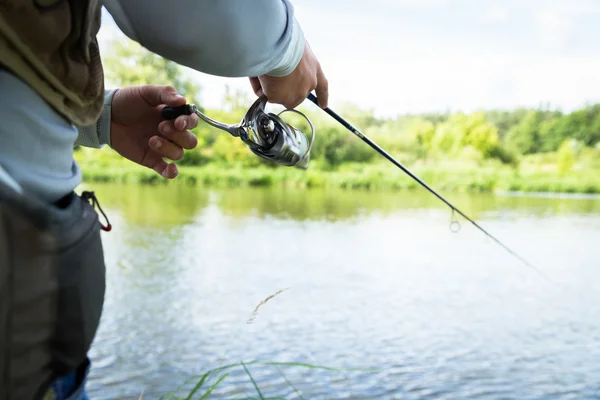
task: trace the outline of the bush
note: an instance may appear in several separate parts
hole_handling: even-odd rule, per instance
[[[561,145],[558,150],[558,157],[557,161],[558,171],[563,175],[572,169],[575,163],[575,152],[574,145],[571,140],[565,140]]]
[[[498,159],[504,164],[510,165],[514,167],[518,167],[520,160],[520,156],[518,151],[514,148],[508,145],[498,143],[492,147],[489,154],[490,158]]]

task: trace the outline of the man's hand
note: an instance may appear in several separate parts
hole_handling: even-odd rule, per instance
[[[173,87],[167,86],[144,85],[120,89],[114,94],[112,102],[111,133],[111,147],[124,157],[136,163],[152,169],[165,178],[172,179],[178,175],[178,170],[176,164],[168,164],[162,157],[174,160],[180,160],[184,154],[184,149],[194,149],[198,142],[194,134],[186,130],[195,128],[198,123],[198,115],[181,116],[173,121],[162,121],[160,110],[165,106],[177,107],[186,104],[186,99],[179,95]]]
[[[288,108],[295,108],[303,102],[311,91],[315,90],[319,106],[323,108],[327,107],[328,103],[328,82],[322,70],[319,62],[316,58],[306,40],[305,45],[304,53],[298,65],[293,72],[284,77],[273,77],[265,75],[250,78],[250,82],[254,92],[258,96],[265,95],[269,102],[283,105]]]

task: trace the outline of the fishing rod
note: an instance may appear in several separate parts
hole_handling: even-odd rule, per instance
[[[458,213],[486,235],[502,247],[508,252],[526,265],[541,273],[537,268],[503,243],[498,239],[483,228],[455,206],[438,193],[426,183],[401,163],[398,161],[371,139],[335,112],[328,107],[322,109],[319,105],[316,97],[310,92],[307,98],[332,117],[343,126],[362,140],[381,155],[387,159],[417,182],[423,187],[447,205],[454,212]],[[452,222],[457,224],[457,221]]]
[[[161,111],[164,120],[173,120],[182,115],[196,114],[207,123],[240,138],[250,149],[253,153],[262,158],[287,166],[292,166],[302,169],[307,169],[310,159],[310,153],[315,136],[315,130],[310,120],[302,113],[294,109],[286,109],[278,114],[268,113],[264,110],[268,99],[263,94],[252,105],[239,123],[234,125],[224,124],[213,120],[204,114],[193,104],[188,104],[178,107],[164,107]],[[307,98],[332,117],[343,126],[408,175],[449,207],[453,213],[453,219],[451,227],[459,223],[454,218],[454,212],[459,214],[487,236],[523,263],[548,279],[541,271],[490,233],[433,189],[426,183],[367,136],[335,112],[328,107],[321,108],[315,96],[310,92]],[[303,132],[281,119],[280,115],[285,112],[291,112],[301,115],[309,124],[311,131],[311,139]]]

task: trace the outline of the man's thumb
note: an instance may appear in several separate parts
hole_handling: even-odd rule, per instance
[[[162,104],[165,104],[169,106],[180,106],[186,104],[186,99],[180,95],[174,87],[170,86],[164,86],[161,91],[160,99]]]
[[[178,93],[174,87],[170,86],[144,85],[140,87],[140,94],[149,105],[154,106],[165,104],[169,106],[180,106],[186,104],[186,99]]]

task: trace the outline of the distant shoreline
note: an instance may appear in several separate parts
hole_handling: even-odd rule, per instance
[[[161,184],[182,183],[190,185],[212,187],[278,187],[311,188],[336,188],[358,190],[412,190],[420,187],[417,182],[392,167],[384,168],[367,164],[360,170],[323,171],[319,169],[303,171],[285,167],[270,168],[262,166],[252,167],[229,166],[208,164],[202,167],[190,166],[179,166],[180,174],[174,181],[168,181],[157,175],[154,171],[133,165],[124,164],[105,166],[97,166],[92,163],[85,163],[81,165],[84,182],[103,182],[135,184]],[[575,195],[600,198],[600,174],[571,174],[563,177],[551,172],[528,172],[486,168],[448,170],[429,168],[413,171],[435,189],[447,192],[478,193],[495,193],[501,195],[519,196],[524,194],[538,196]]]

